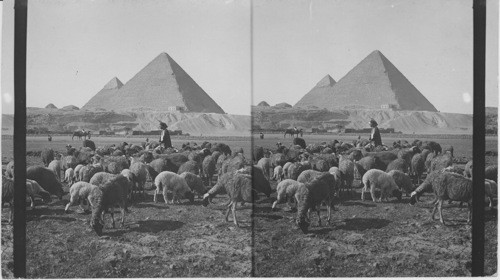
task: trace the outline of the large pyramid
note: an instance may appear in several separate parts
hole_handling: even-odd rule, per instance
[[[370,54],[350,71],[332,87],[322,92],[315,94],[314,98],[303,98],[294,106],[301,107],[312,105],[320,108],[335,109],[388,109],[422,111],[438,111],[380,51],[376,50]]]
[[[117,92],[124,84],[116,77],[114,77],[94,96],[81,108],[84,109],[92,109],[101,108],[105,109],[112,105],[117,96]]]
[[[295,106],[302,107],[317,106],[318,101],[332,93],[333,86],[336,84],[336,81],[328,74],[323,78],[304,96],[298,102]]]
[[[104,108],[108,110],[113,110],[124,111],[136,109],[159,111],[166,111],[179,109],[191,112],[224,113],[223,109],[190,77],[167,53],[161,53],[140,71],[124,85],[113,93],[108,92],[110,98],[105,102],[103,101],[98,104],[90,104],[91,100],[85,105],[87,109],[96,108]],[[101,90],[93,99],[98,96]]]

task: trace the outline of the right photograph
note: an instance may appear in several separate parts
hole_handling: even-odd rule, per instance
[[[262,169],[273,190],[270,198],[253,204],[253,277],[456,277],[471,276],[472,260],[472,228],[471,224],[473,147],[473,0],[448,1],[336,0],[292,1],[252,0],[252,155],[254,164]],[[498,1],[488,1],[486,34],[485,183],[474,187],[485,187],[485,251],[484,275],[497,275],[497,257],[498,107],[499,102],[498,81]]]

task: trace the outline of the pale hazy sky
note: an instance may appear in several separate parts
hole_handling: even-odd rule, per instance
[[[161,52],[167,52],[227,113],[250,115],[250,103],[256,104],[263,100],[273,105],[282,101],[293,105],[328,73],[337,81],[372,51],[378,49],[394,64],[437,109],[443,112],[472,113],[472,104],[463,97],[464,93],[472,94],[472,0],[253,0],[253,45],[254,89],[253,102],[250,92],[250,29],[250,0],[237,1],[227,0],[156,0],[120,0],[47,0],[28,2],[28,43],[27,106],[43,107],[50,103],[60,107],[72,104],[81,107],[115,75],[125,83]],[[498,1],[487,1],[497,6],[488,7],[488,25],[487,60],[487,106],[498,106]],[[3,1],[2,76],[3,113],[13,113],[4,95],[13,93],[12,78],[13,0]]]
[[[472,94],[473,71],[472,0],[302,0],[291,1],[269,0],[254,0],[254,88],[253,105],[265,99],[271,106],[282,101],[293,105],[329,73],[337,82],[373,50],[380,50],[437,109],[443,112],[472,113],[472,103],[464,102],[463,93]],[[498,1],[487,1],[494,6],[488,6],[488,18],[490,25],[488,42],[487,95],[487,106],[498,106]]]

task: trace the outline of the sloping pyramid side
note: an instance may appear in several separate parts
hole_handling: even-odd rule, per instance
[[[324,107],[324,105],[318,106],[318,104],[323,104],[325,99],[333,93],[333,88],[336,83],[334,79],[329,75],[327,75],[319,81],[315,86],[294,105],[294,107],[305,107],[312,106]]]
[[[181,106],[192,112],[204,112],[225,113],[192,79],[179,65],[164,52],[158,56],[140,71],[121,88],[118,92],[111,109],[118,110],[141,109],[162,111],[166,111],[170,106]]]
[[[124,85],[117,77],[114,77],[94,96],[81,108],[84,109],[95,109],[100,108],[107,109],[114,106],[113,104],[117,97],[118,90]]]
[[[343,77],[333,88],[333,92],[322,100],[317,100],[315,105],[321,108],[334,109],[380,109],[384,106],[393,106],[397,109],[402,110],[410,110],[437,111],[435,107],[418,91],[388,59],[384,57],[380,51],[374,51],[364,59]]]

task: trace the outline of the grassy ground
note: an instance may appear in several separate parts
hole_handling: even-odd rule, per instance
[[[449,225],[443,226],[437,221],[429,221],[432,197],[429,193],[415,206],[409,206],[407,197],[401,202],[393,201],[381,203],[360,200],[360,188],[352,198],[337,201],[332,223],[318,227],[316,215],[312,215],[311,233],[304,235],[294,224],[295,213],[290,212],[284,203],[276,213],[270,210],[276,193],[269,198],[260,197],[256,203],[238,206],[237,215],[242,227],[237,229],[233,223],[223,221],[227,195],[219,195],[208,208],[201,206],[199,197],[194,204],[165,205],[162,199],[156,204],[152,202],[152,190],[148,191],[148,196],[130,207],[131,213],[126,216],[125,227],[112,229],[108,215],[104,236],[98,237],[88,226],[89,215],[76,213],[77,207],[72,207],[70,215],[63,210],[68,198],[67,194],[62,201],[55,200],[47,205],[38,204],[36,210],[27,210],[27,265],[29,278],[145,277],[244,277],[253,275],[261,277],[302,276],[470,276],[471,254],[471,227],[466,224],[467,207],[459,207],[457,203],[446,204],[442,214]],[[497,210],[486,208],[486,274],[491,275],[497,271]],[[11,277],[12,261],[12,227],[5,223],[9,210],[2,211],[2,276]],[[45,137],[27,137],[27,151],[36,151],[48,146],[60,151],[72,140],[58,136],[48,143]],[[456,156],[472,158],[472,139],[440,139],[432,138],[443,145],[453,143]],[[248,138],[230,137],[207,141],[222,141],[232,148],[241,147],[250,158],[250,142]],[[266,135],[265,139],[255,139],[255,145],[272,148],[278,140],[287,146],[292,140],[281,135]],[[94,137],[96,144],[127,142],[140,143],[144,138],[122,138]],[[333,140],[330,136],[308,135],[304,139],[309,143]],[[2,158],[5,165],[13,146],[2,140]],[[200,145],[204,138],[178,139],[172,138],[175,147],[187,141],[195,141]],[[497,143],[495,139],[487,139],[486,151],[497,151]],[[28,165],[41,164],[41,158],[34,156],[27,156]],[[498,161],[496,156],[485,156],[487,163]],[[278,183],[271,180],[273,188]]]

